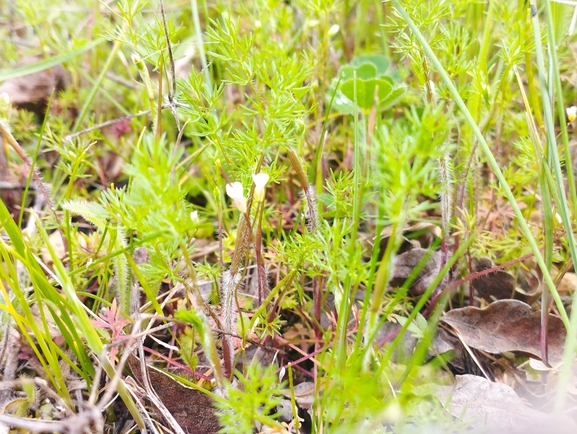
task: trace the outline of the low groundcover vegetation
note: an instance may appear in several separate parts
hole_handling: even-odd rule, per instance
[[[576,120],[577,6],[571,2],[364,0],[256,0],[252,2],[177,0],[14,0],[0,5],[0,432],[283,433],[544,432],[576,432],[577,255]]]

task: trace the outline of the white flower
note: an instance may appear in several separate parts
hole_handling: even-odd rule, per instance
[[[254,194],[253,198],[256,203],[264,201],[264,197],[266,186],[270,178],[268,174],[264,173],[260,173],[252,176],[255,185]]]
[[[338,33],[340,29],[339,25],[338,24],[334,24],[329,28],[328,33],[329,37],[331,37]]]
[[[566,107],[566,112],[568,119],[570,122],[574,121],[577,117],[577,108],[576,106],[572,106],[567,108]]]
[[[199,218],[198,211],[192,211],[190,214],[190,218],[193,223],[197,223],[199,222]]]
[[[241,198],[244,196],[244,191],[243,187],[241,183],[237,181],[237,182],[230,183],[226,185],[226,192],[229,197],[234,200]]]
[[[244,196],[243,185],[239,182],[233,182],[235,183],[230,183],[226,185],[226,192],[228,196],[232,199],[233,206],[243,213],[247,213],[247,200]]]

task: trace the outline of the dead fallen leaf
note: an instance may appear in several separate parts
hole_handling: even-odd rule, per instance
[[[62,235],[60,231],[56,230],[49,235],[49,241],[57,257],[62,261],[66,257],[67,253],[67,249],[64,243]],[[49,251],[47,247],[42,247],[41,252],[42,262],[43,260],[44,264],[51,265],[53,261]]]
[[[409,290],[413,295],[422,295],[431,284],[437,276],[441,268],[441,260],[442,254],[438,251],[431,251],[427,249],[417,248],[413,249],[399,255],[394,259],[394,270],[389,283],[391,287],[398,287],[403,285],[406,280],[417,266],[421,263],[427,255],[429,255],[425,265],[421,269],[417,276],[410,285]]]
[[[577,425],[573,420],[566,416],[546,414],[528,407],[519,397],[512,388],[505,384],[491,382],[482,377],[471,375],[456,376],[455,383],[451,386],[443,386],[435,387],[435,394],[452,415],[470,423],[473,427],[488,429],[491,434],[503,433],[512,434],[540,434],[544,432],[553,432],[557,434],[573,433],[577,432]]]
[[[558,293],[561,295],[569,295],[574,293],[577,286],[577,274],[570,272],[566,272],[557,287]]]
[[[312,415],[312,407],[314,400],[314,383],[310,382],[303,382],[294,386],[294,396],[296,404],[296,407],[301,426],[300,433],[306,433],[310,432],[310,428]],[[291,392],[285,394],[286,399],[283,399],[277,409],[280,414],[279,421],[286,423],[294,423],[294,414],[291,399]],[[260,432],[280,432],[278,431],[268,431],[267,427],[262,427]]]
[[[532,312],[530,306],[518,300],[500,300],[494,302],[484,309],[469,307],[451,310],[444,315],[441,320],[456,330],[462,340],[471,347],[495,354],[511,351],[518,351],[527,353],[537,358],[541,359],[540,340],[540,312]],[[562,360],[566,333],[564,325],[559,318],[550,314],[548,322],[548,354],[549,362],[556,364]]]
[[[67,87],[70,80],[69,74],[60,64],[42,71],[17,77],[7,80],[0,85],[0,93],[4,92],[8,94],[11,102],[14,106],[31,111],[42,117],[46,108],[47,101],[53,90],[59,91],[63,90]],[[43,59],[41,56],[33,56],[24,59],[18,63],[17,67],[21,67],[27,65],[35,63]]]
[[[301,407],[305,409],[310,411],[314,402],[314,391],[315,387],[313,382],[303,382],[294,386],[294,394],[296,403]]]
[[[471,281],[471,283],[477,294],[486,301],[491,302],[495,300],[508,299],[513,297],[515,290],[515,279],[513,275],[502,270],[500,270],[482,276]],[[488,258],[480,258],[473,260],[473,271],[478,272],[492,268],[494,266],[492,261]]]
[[[200,434],[213,434],[219,431],[220,427],[212,399],[206,394],[183,385],[161,371],[148,365],[147,370],[151,385],[155,392],[162,402],[185,432]],[[129,356],[127,363],[133,375],[141,385],[143,385],[140,362],[135,356]]]
[[[197,51],[194,44],[190,44],[186,49],[183,57],[175,61],[175,69],[176,77],[186,79],[191,72],[193,68],[193,59],[196,57]]]
[[[403,234],[409,233],[422,232],[429,232],[437,237],[441,237],[441,230],[438,226],[431,223],[425,222],[418,222],[414,224],[403,229]],[[380,236],[382,238],[387,238],[391,236],[393,226],[387,226],[381,231]]]
[[[454,356],[451,361],[451,364],[462,358],[462,345],[458,339],[440,327],[434,336],[428,351],[428,360],[453,350]],[[405,333],[401,336],[400,341],[392,355],[392,361],[396,363],[407,363],[412,356],[419,340],[415,335],[422,334],[422,330],[419,330],[418,326],[414,322],[417,333],[413,333],[414,330],[411,324]],[[380,327],[375,339],[376,342],[387,342],[395,339],[402,326],[398,315],[392,315],[391,318],[397,318],[397,322],[387,321]]]
[[[432,244],[433,240],[441,236],[441,231],[439,227],[431,223],[419,222],[402,230],[403,240],[396,253],[399,255],[415,248],[428,247]],[[378,240],[380,246],[379,255],[379,259],[381,259],[386,249],[391,236],[393,227],[387,225],[375,239],[375,244]]]
[[[64,244],[63,237],[60,231],[56,230],[49,235],[49,242],[53,249],[55,253],[57,258],[64,262],[67,261],[68,250],[66,245]],[[47,247],[45,246],[41,248],[41,257],[44,264],[49,266],[53,266],[53,259]],[[81,232],[77,232],[76,236],[78,247],[84,250],[88,249],[87,238]]]

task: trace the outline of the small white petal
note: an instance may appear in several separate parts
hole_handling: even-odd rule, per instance
[[[339,25],[338,24],[334,24],[329,28],[328,33],[329,37],[331,37],[338,33],[338,32],[340,29]]]
[[[199,222],[199,218],[198,211],[193,211],[190,213],[190,217],[191,219],[194,223],[198,223]]]
[[[265,173],[260,173],[252,176],[255,186],[253,199],[257,202],[262,202],[264,199],[265,189],[269,179],[269,175]]]
[[[566,109],[566,113],[568,118],[570,122],[574,121],[577,117],[577,108],[576,106],[572,106],[567,108]]]
[[[244,196],[243,185],[239,182],[233,182],[235,183],[230,183],[226,185],[226,192],[228,196],[232,199],[233,206],[243,213],[247,213],[247,200]]]
[[[234,200],[240,198],[244,197],[243,187],[241,183],[239,182],[234,182],[226,185],[226,192],[229,197]]]
[[[259,173],[252,176],[254,182],[256,187],[258,188],[259,186],[261,187],[265,186],[270,178],[268,174],[264,173]]]
[[[246,213],[247,211],[247,198],[243,197],[232,200],[234,201],[233,202],[233,206],[238,209],[241,213]]]

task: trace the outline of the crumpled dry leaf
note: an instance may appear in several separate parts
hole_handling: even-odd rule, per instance
[[[444,315],[441,320],[456,330],[462,340],[471,347],[495,354],[511,351],[518,351],[527,353],[537,358],[541,359],[540,340],[540,312],[532,312],[530,306],[518,300],[500,300],[494,302],[484,309],[469,307],[451,310]],[[548,356],[549,362],[556,364],[562,361],[566,331],[561,319],[550,314],[548,321]]]
[[[394,260],[394,270],[389,283],[390,286],[397,287],[401,286],[426,256],[429,255],[426,264],[420,270],[419,274],[410,285],[409,290],[413,295],[422,295],[431,284],[437,276],[441,268],[441,263],[442,253],[438,251],[431,251],[427,249],[417,248],[413,249],[399,255]]]
[[[505,384],[499,383],[493,383],[482,377],[471,375],[456,376],[456,382],[451,386],[443,386],[435,387],[435,394],[442,404],[447,406],[448,410],[452,415],[470,423],[473,427],[488,429],[490,434],[541,434],[545,432],[553,432],[557,434],[573,433],[577,432],[577,424],[567,416],[551,415],[535,410],[525,405],[512,388]]]
[[[147,365],[147,370],[150,381],[151,387],[174,418],[185,432],[200,434],[214,434],[221,430],[212,400],[208,395],[197,390],[187,387],[176,381],[166,374],[154,368]],[[143,385],[140,362],[136,357],[130,356],[127,363],[133,375],[141,385]]]
[[[500,270],[482,276],[472,280],[471,284],[477,294],[485,300],[491,302],[495,300],[510,299],[514,295],[515,289],[515,279],[513,275],[502,270]],[[473,272],[479,272],[493,267],[493,262],[488,258],[480,258],[473,260]]]

